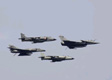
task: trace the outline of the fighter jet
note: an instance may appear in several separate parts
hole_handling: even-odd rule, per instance
[[[81,40],[81,42],[72,41],[68,40],[63,36],[59,36],[61,40],[61,44],[62,46],[66,46],[70,49],[79,48],[86,47],[87,45],[98,44],[100,43],[90,40],[92,41],[90,41]]]
[[[45,37],[47,36],[41,37],[26,37],[25,34],[21,33],[21,38],[18,38],[22,40],[20,41],[31,41],[33,43],[39,43],[51,41],[55,41],[57,39],[50,37]]]
[[[42,56],[38,57],[42,59],[40,60],[51,60],[51,62],[60,62],[64,60],[73,60],[74,58],[67,56],[46,56],[43,54],[40,55]]]
[[[31,49],[24,49],[16,48],[15,46],[11,45],[10,44],[8,48],[9,48],[12,54],[13,52],[16,56],[17,53],[21,53],[17,56],[29,56],[33,53],[31,52],[45,52],[45,50],[37,48]]]

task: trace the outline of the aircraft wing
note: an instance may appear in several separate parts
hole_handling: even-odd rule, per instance
[[[52,62],[60,62],[64,60],[62,60],[52,60]]]
[[[52,60],[52,62],[57,62],[54,60]]]
[[[29,50],[25,49],[16,49],[18,50],[20,54],[17,56],[29,56],[33,53]]]
[[[29,56],[33,53],[22,53],[22,52],[17,56]]]
[[[78,43],[74,41],[64,41],[64,42],[68,48],[69,47],[71,49],[75,48],[75,45]]]
[[[64,41],[65,44],[75,44],[77,42],[73,41]]]
[[[75,46],[66,46],[69,47],[71,49],[75,48]]]

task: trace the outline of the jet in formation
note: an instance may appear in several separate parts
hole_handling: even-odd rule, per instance
[[[60,62],[66,60],[73,60],[74,58],[67,56],[46,56],[43,54],[40,55],[42,56],[38,57],[42,59],[40,60],[51,60],[51,62]]]
[[[79,48],[86,47],[87,45],[98,44],[100,43],[93,41],[89,41],[81,40],[81,42],[72,41],[68,40],[63,36],[59,36],[62,42],[61,43],[62,46],[66,46],[70,49]]]
[[[29,56],[33,53],[31,52],[45,52],[45,50],[39,48],[29,49],[21,49],[16,47],[12,45],[9,45],[8,49],[9,48],[12,54],[13,52],[16,56],[17,53],[21,53],[17,56]]]
[[[33,43],[39,43],[51,41],[55,41],[57,39],[50,37],[45,37],[47,36],[41,37],[26,37],[25,34],[21,33],[21,38],[18,38],[22,40],[20,41],[29,41]]]

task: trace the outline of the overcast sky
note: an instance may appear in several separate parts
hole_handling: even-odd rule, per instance
[[[111,43],[112,39],[111,37],[112,31],[111,25],[112,27],[112,18],[111,14],[112,14],[111,6],[112,1],[110,0],[54,0],[0,0],[0,41],[1,46],[0,53],[0,79],[5,80],[39,80],[63,80],[98,80],[112,80],[112,64]],[[59,55],[70,56],[75,58],[75,60],[69,61],[65,61],[57,63],[52,63],[49,61],[41,61],[38,57],[41,55],[38,52],[33,54],[29,57],[23,57],[13,56],[13,55],[7,48],[9,44],[15,45],[16,47],[21,48],[41,48],[46,50],[45,55]],[[63,35],[64,36],[68,39],[76,41],[80,41],[81,39],[86,40],[96,39],[96,41],[101,42],[99,43],[101,44],[88,46],[84,48],[70,50],[70,49],[65,50],[66,48],[67,47],[62,47],[60,43],[59,35]],[[21,42],[21,41],[17,39],[20,38],[20,33],[24,33],[27,36],[49,36],[53,37],[57,39],[57,41],[38,44],[32,44],[29,42]]]

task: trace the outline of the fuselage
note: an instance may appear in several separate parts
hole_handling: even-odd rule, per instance
[[[87,47],[86,46],[88,45],[86,43],[78,42],[74,43],[61,43],[62,46],[67,46],[72,49],[75,48]]]
[[[30,41],[34,43],[39,43],[51,41],[55,41],[56,39],[55,38],[47,37],[25,37],[20,39],[23,41]]]
[[[75,48],[79,48],[86,47],[88,45],[98,44],[98,42],[96,42],[86,41],[78,42],[66,40],[62,42],[61,43],[62,46],[66,46],[70,48],[71,49]]]
[[[52,60],[52,62],[59,62],[65,60],[73,60],[75,58],[70,57],[66,56],[68,57],[64,56],[42,56],[38,58],[41,58],[41,60]]]

